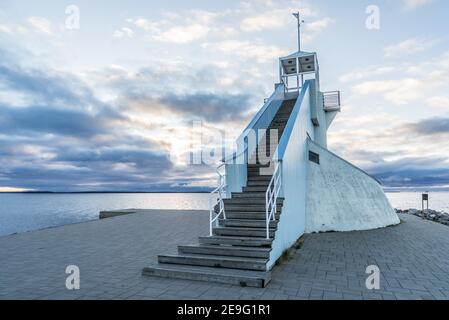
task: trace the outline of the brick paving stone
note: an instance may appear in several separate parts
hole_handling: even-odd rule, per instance
[[[144,213],[89,222],[9,236],[0,237],[0,299],[218,299],[348,299],[421,300],[434,299],[449,300],[449,228],[445,226],[406,215],[400,215],[404,223],[395,227],[362,232],[330,233],[305,235],[303,247],[292,254],[291,259],[273,270],[272,282],[263,289],[182,280],[141,277],[142,268],[157,261],[157,255],[163,253],[176,253],[178,244],[197,243],[198,236],[205,236],[208,232],[208,212],[151,211]],[[79,265],[81,273],[81,290],[69,292],[65,287],[65,267],[71,264]],[[369,290],[365,287],[366,267],[376,263],[381,271],[381,290]]]

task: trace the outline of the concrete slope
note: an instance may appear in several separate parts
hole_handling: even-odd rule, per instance
[[[363,171],[309,140],[308,145],[309,150],[319,155],[319,164],[309,161],[308,165],[307,182],[306,232],[306,233],[336,231],[354,231],[375,229],[399,224],[400,220],[385,195],[379,183]]]

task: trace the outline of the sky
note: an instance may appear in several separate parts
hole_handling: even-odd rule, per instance
[[[206,190],[216,185],[216,157],[201,165],[187,165],[192,138],[197,134],[199,122],[211,145],[223,137],[228,145],[239,135],[272,92],[278,76],[277,58],[296,51],[296,23],[291,13],[300,10],[305,21],[302,28],[303,50],[318,52],[322,91],[341,90],[343,108],[328,133],[329,149],[375,176],[385,187],[404,189],[449,189],[449,2],[442,0],[359,0],[333,1],[329,0],[165,1],[132,0],[126,1],[49,1],[0,0],[0,191],[42,190],[49,191],[195,191]]]

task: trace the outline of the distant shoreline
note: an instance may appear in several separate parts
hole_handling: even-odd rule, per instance
[[[189,191],[191,192],[183,191],[166,191],[154,192],[132,191],[96,191],[64,192],[41,191],[12,192],[0,192],[0,194],[208,194],[213,190],[209,191]]]
[[[0,194],[209,194],[213,189],[202,191],[84,191],[68,192],[46,191],[24,191],[4,192],[0,192]],[[384,190],[385,193],[428,193],[445,192],[449,192],[449,189],[438,189],[436,190],[425,191],[421,190]]]

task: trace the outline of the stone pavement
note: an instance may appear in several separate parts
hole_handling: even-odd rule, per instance
[[[0,299],[258,299],[449,299],[449,227],[406,215],[399,215],[404,223],[395,227],[365,232],[333,233],[306,235],[303,247],[274,269],[272,282],[265,289],[247,288],[201,282],[141,277],[141,271],[143,267],[156,260],[159,253],[174,253],[178,244],[196,243],[198,236],[208,234],[208,213],[200,211],[148,211],[148,212],[15,235],[0,238]],[[65,287],[65,268],[69,265],[78,265],[81,272],[81,290],[69,292]],[[370,291],[365,288],[365,270],[368,265],[378,265],[381,271],[381,290]]]

